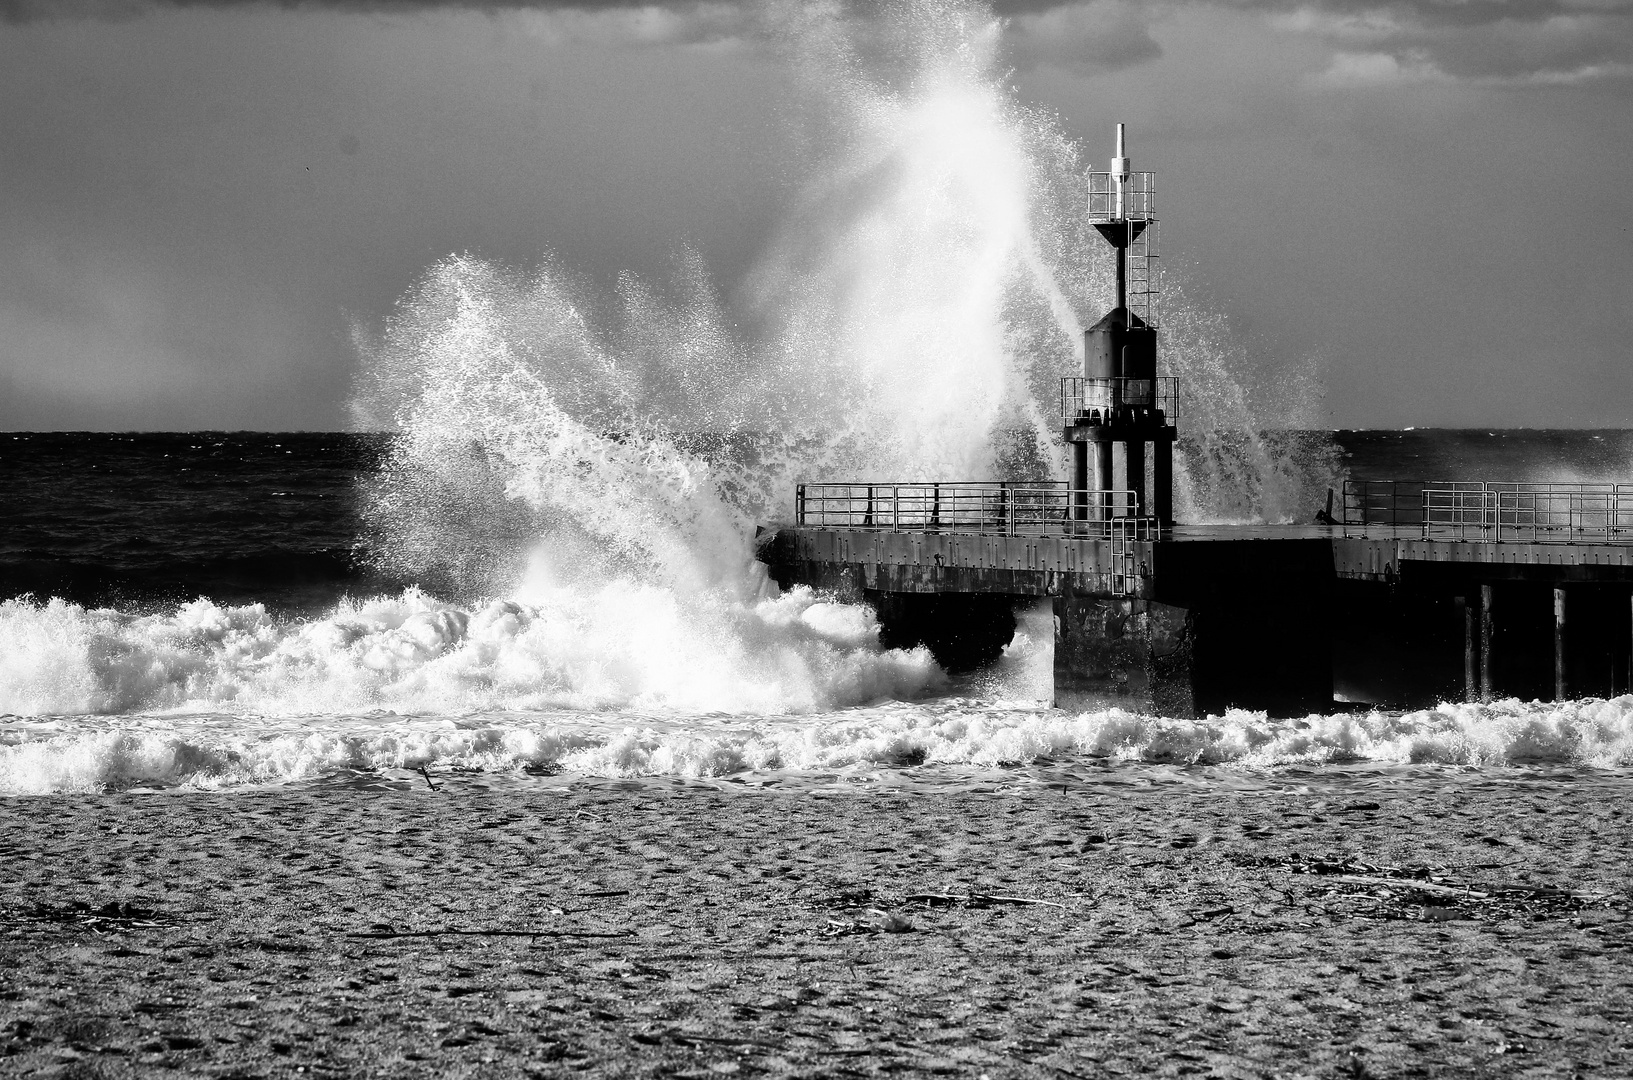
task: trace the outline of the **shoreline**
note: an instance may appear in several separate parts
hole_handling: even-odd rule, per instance
[[[717,791],[706,788],[349,790],[301,789],[1,799],[0,1057],[6,1071],[72,1078],[132,1076],[163,1067],[209,1076],[867,1075],[1166,1075],[1291,1076],[1588,1075],[1633,1072],[1633,879],[1632,780],[1486,779],[1353,783],[1325,776],[1322,792],[1127,785],[954,791]]]

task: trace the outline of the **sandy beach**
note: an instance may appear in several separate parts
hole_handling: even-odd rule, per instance
[[[1502,779],[1470,772],[1437,780],[1284,782],[1242,790],[1110,775],[1107,782],[945,791],[744,791],[603,783],[586,790],[491,788],[450,777],[428,786],[32,798],[1,802],[0,1073],[70,1078],[142,1075],[270,1076],[842,1075],[1607,1076],[1633,1073],[1633,923],[1625,922],[1633,849],[1625,810],[1633,783],[1612,777]]]

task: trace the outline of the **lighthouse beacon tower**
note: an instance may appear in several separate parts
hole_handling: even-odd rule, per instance
[[[1073,518],[1108,521],[1115,516],[1154,517],[1159,528],[1172,526],[1173,447],[1176,436],[1177,379],[1157,376],[1157,344],[1160,319],[1153,172],[1131,172],[1125,150],[1124,124],[1117,124],[1116,151],[1109,171],[1089,173],[1089,221],[1115,251],[1115,304],[1109,312],[1085,332],[1083,375],[1062,379],[1063,435],[1072,450]],[[1151,478],[1147,483],[1147,443],[1151,445]]]

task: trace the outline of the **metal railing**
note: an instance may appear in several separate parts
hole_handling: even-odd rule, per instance
[[[1118,204],[1118,186],[1112,173],[1093,171],[1088,173],[1088,216],[1091,223],[1108,223],[1120,220],[1145,223],[1128,247],[1126,260],[1128,309],[1153,328],[1160,324],[1160,274],[1157,250],[1157,228],[1154,200],[1154,173],[1149,171],[1131,172],[1122,186],[1121,208]]]
[[[1633,543],[1633,484],[1392,481],[1347,481],[1344,486],[1344,523],[1347,534],[1353,529],[1364,536],[1368,528],[1412,529],[1426,539],[1528,543]]]
[[[1088,215],[1091,222],[1116,221],[1119,217],[1135,221],[1147,221],[1155,218],[1154,195],[1154,171],[1131,171],[1122,187],[1123,200],[1120,215],[1117,203],[1117,187],[1112,172],[1090,170],[1087,175],[1088,187]]]
[[[1012,536],[1053,536],[1106,539],[1121,536],[1148,540],[1157,534],[1155,519],[1141,515],[1137,495],[1131,491],[1073,491],[1065,482],[945,482],[941,483],[809,483],[796,486],[796,524],[803,526],[896,532],[963,533]]]
[[[1175,376],[1160,376],[1152,379],[1062,377],[1060,389],[1060,414],[1064,423],[1110,423],[1119,410],[1152,410],[1161,415],[1168,426],[1176,426],[1180,408],[1179,379]]]
[[[1343,505],[1340,520],[1348,527],[1382,526],[1386,527],[1421,526],[1423,519],[1423,491],[1434,484],[1422,481],[1346,481],[1343,485]]]

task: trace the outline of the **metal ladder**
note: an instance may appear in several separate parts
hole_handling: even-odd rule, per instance
[[[1139,517],[1115,517],[1110,519],[1111,564],[1113,580],[1119,592],[1138,593],[1142,578],[1136,544],[1143,536],[1151,519]]]

